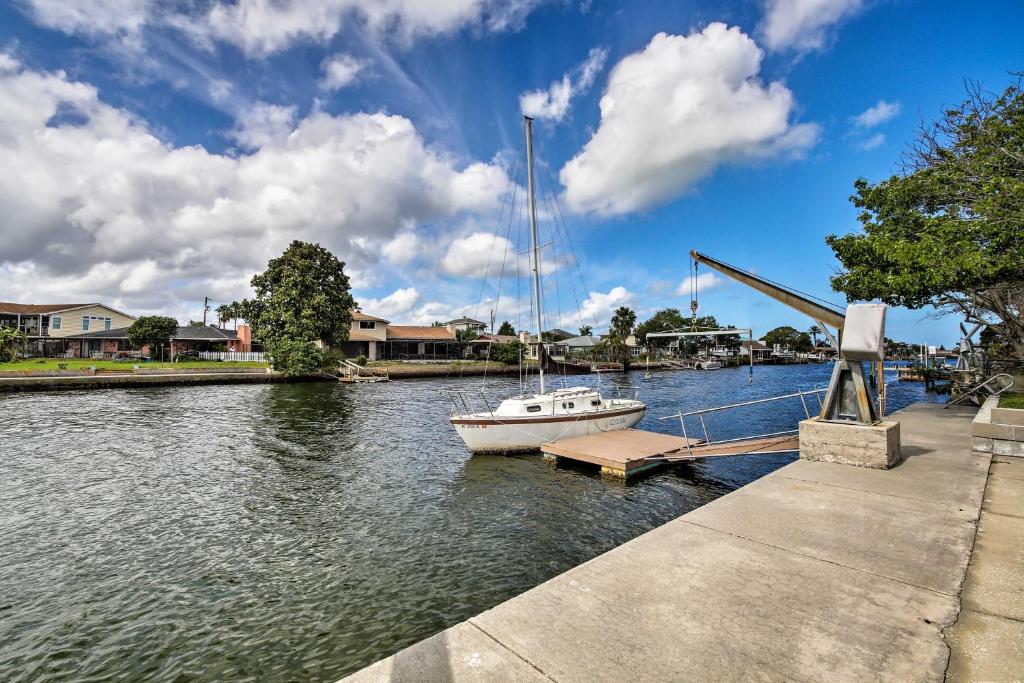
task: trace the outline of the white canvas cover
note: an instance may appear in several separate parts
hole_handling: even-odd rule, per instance
[[[852,304],[847,307],[845,325],[843,329],[840,355],[843,359],[858,361],[884,361],[885,313],[887,306],[883,304]]]

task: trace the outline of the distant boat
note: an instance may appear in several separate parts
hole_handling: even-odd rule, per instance
[[[724,365],[719,361],[712,359],[698,359],[695,363],[694,368],[700,370],[720,370]]]
[[[506,398],[493,410],[455,414],[450,417],[451,423],[470,451],[477,453],[507,453],[537,451],[545,443],[559,439],[630,428],[643,418],[647,406],[637,399],[635,391],[632,398],[606,398],[597,390],[587,387],[575,387],[545,392],[545,366],[551,366],[543,344],[538,342],[538,359],[539,393]],[[525,125],[530,221],[531,225],[532,283],[531,289],[538,333],[544,329],[541,306],[539,241],[537,225],[532,136],[532,119],[524,117]]]

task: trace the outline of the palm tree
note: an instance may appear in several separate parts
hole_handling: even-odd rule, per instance
[[[623,363],[628,365],[628,352],[626,346],[626,340],[632,334],[637,318],[636,313],[628,307],[624,306],[618,308],[612,318],[611,323],[611,334],[615,347],[617,348]]]
[[[227,321],[231,320],[233,315],[232,306],[229,304],[223,304],[216,307],[215,312],[221,327],[223,329]]]
[[[592,327],[588,325],[584,325],[579,328],[579,336],[590,336],[592,333]]]
[[[813,344],[816,348],[818,345],[817,336],[822,333],[822,329],[816,324],[811,326],[808,330],[808,333],[812,336]]]

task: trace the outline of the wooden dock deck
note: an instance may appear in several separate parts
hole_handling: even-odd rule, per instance
[[[777,435],[707,444],[697,440],[634,429],[626,429],[560,440],[544,444],[540,449],[546,458],[571,460],[600,466],[602,474],[624,478],[669,463],[703,458],[756,453],[782,452],[799,450],[798,435]]]

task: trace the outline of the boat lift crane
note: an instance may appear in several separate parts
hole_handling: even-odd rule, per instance
[[[821,421],[862,424],[876,424],[885,413],[885,386],[880,353],[881,342],[884,337],[884,305],[866,304],[849,306],[846,315],[808,296],[692,249],[690,255],[694,263],[693,277],[701,263],[786,305],[809,316],[820,325],[839,353],[830,383],[819,417]],[[869,387],[864,374],[862,360],[878,361],[878,406],[871,400]],[[844,345],[844,332],[849,327],[853,333],[853,343]],[[695,293],[690,307],[696,313],[697,304]],[[828,329],[829,324],[837,330],[834,337]]]

